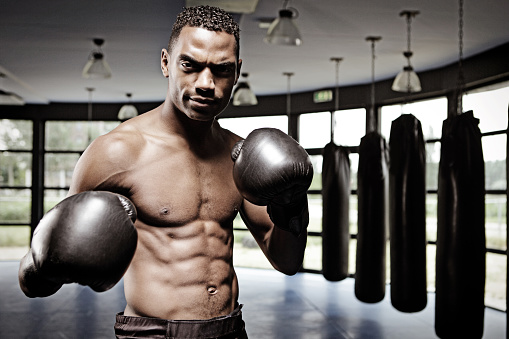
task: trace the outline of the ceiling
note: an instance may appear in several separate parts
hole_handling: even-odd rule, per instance
[[[18,94],[28,103],[39,104],[54,102],[86,102],[88,98],[87,86],[94,88],[93,102],[121,102],[126,100],[126,93],[132,92],[134,102],[155,102],[164,100],[167,84],[161,73],[159,60],[161,49],[166,47],[174,19],[185,4],[185,0],[107,0],[51,1],[26,0],[22,1],[3,1],[0,13],[0,72],[7,75],[0,80],[0,89]],[[403,10],[419,10],[420,14],[412,20],[412,63],[417,73],[458,61],[458,1],[448,0],[365,0],[349,1],[327,0],[291,0],[288,5],[297,9],[300,15],[296,20],[304,42],[298,47],[268,45],[262,41],[267,30],[259,27],[259,21],[276,17],[284,1],[259,0],[254,13],[237,15],[241,29],[241,57],[243,61],[243,71],[248,72],[250,85],[257,95],[281,94],[287,91],[287,79],[282,72],[294,72],[291,82],[292,93],[335,86],[335,64],[330,61],[330,57],[343,57],[339,70],[339,86],[367,83],[371,82],[371,44],[364,39],[368,36],[381,36],[382,40],[376,44],[375,79],[380,80],[394,77],[406,62],[402,54],[406,47],[406,20],[398,14]],[[509,0],[464,0],[464,56],[468,57],[509,41]],[[105,38],[102,49],[114,75],[110,79],[96,80],[81,78],[81,71],[93,47],[92,38]],[[219,1],[210,0],[205,2],[213,4]],[[240,1],[219,0],[224,3]]]

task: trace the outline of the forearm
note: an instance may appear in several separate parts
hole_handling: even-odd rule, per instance
[[[273,267],[277,270],[288,275],[293,275],[301,269],[307,241],[307,231],[305,230],[297,237],[289,232],[281,229],[275,226],[270,233],[267,243],[267,256]]]
[[[278,270],[286,274],[293,275],[301,268],[307,240],[307,228],[309,221],[309,217],[307,196],[305,196],[298,202],[290,206],[269,205],[268,209],[270,217],[274,224],[272,231],[269,235],[269,239],[267,245],[268,253],[274,267]]]
[[[267,206],[257,206],[245,200],[240,211],[241,216],[243,220],[268,260],[275,269],[285,274],[292,275],[299,271],[301,267],[307,240],[306,226],[298,236],[275,225],[267,213]],[[307,209],[302,214],[308,221],[308,214]]]

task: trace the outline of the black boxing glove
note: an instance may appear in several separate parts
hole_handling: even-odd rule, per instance
[[[261,128],[250,133],[247,138],[236,143],[231,154],[234,162],[233,177],[238,190],[247,200],[256,205],[267,206],[268,213],[275,225],[298,236],[307,227],[309,220],[308,211],[307,192],[313,177],[313,168],[308,154],[295,140],[278,129],[268,128]]]
[[[71,196],[60,202],[43,217],[35,230],[29,252],[21,261],[19,271],[19,282],[22,290],[28,297],[45,297],[53,294],[64,284],[73,282],[89,286],[95,291],[100,292],[110,289],[122,278],[131,261],[137,247],[137,232],[133,224],[136,219],[136,209],[130,200],[120,195],[108,192],[88,191]]]

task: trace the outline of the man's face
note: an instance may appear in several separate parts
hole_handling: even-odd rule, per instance
[[[201,28],[193,27],[184,27],[181,32],[171,51],[162,50],[161,65],[164,76],[168,78],[169,84],[167,97],[177,109],[181,111],[193,120],[206,121],[211,120],[225,109],[229,102],[232,90],[237,81],[240,72],[241,60],[237,64],[236,55],[236,42],[234,36],[224,32],[216,32]]]

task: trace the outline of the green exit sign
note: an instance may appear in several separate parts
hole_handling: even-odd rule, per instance
[[[313,99],[314,103],[320,103],[332,101],[333,95],[333,94],[332,90],[323,90],[319,91],[315,91],[313,95]]]

